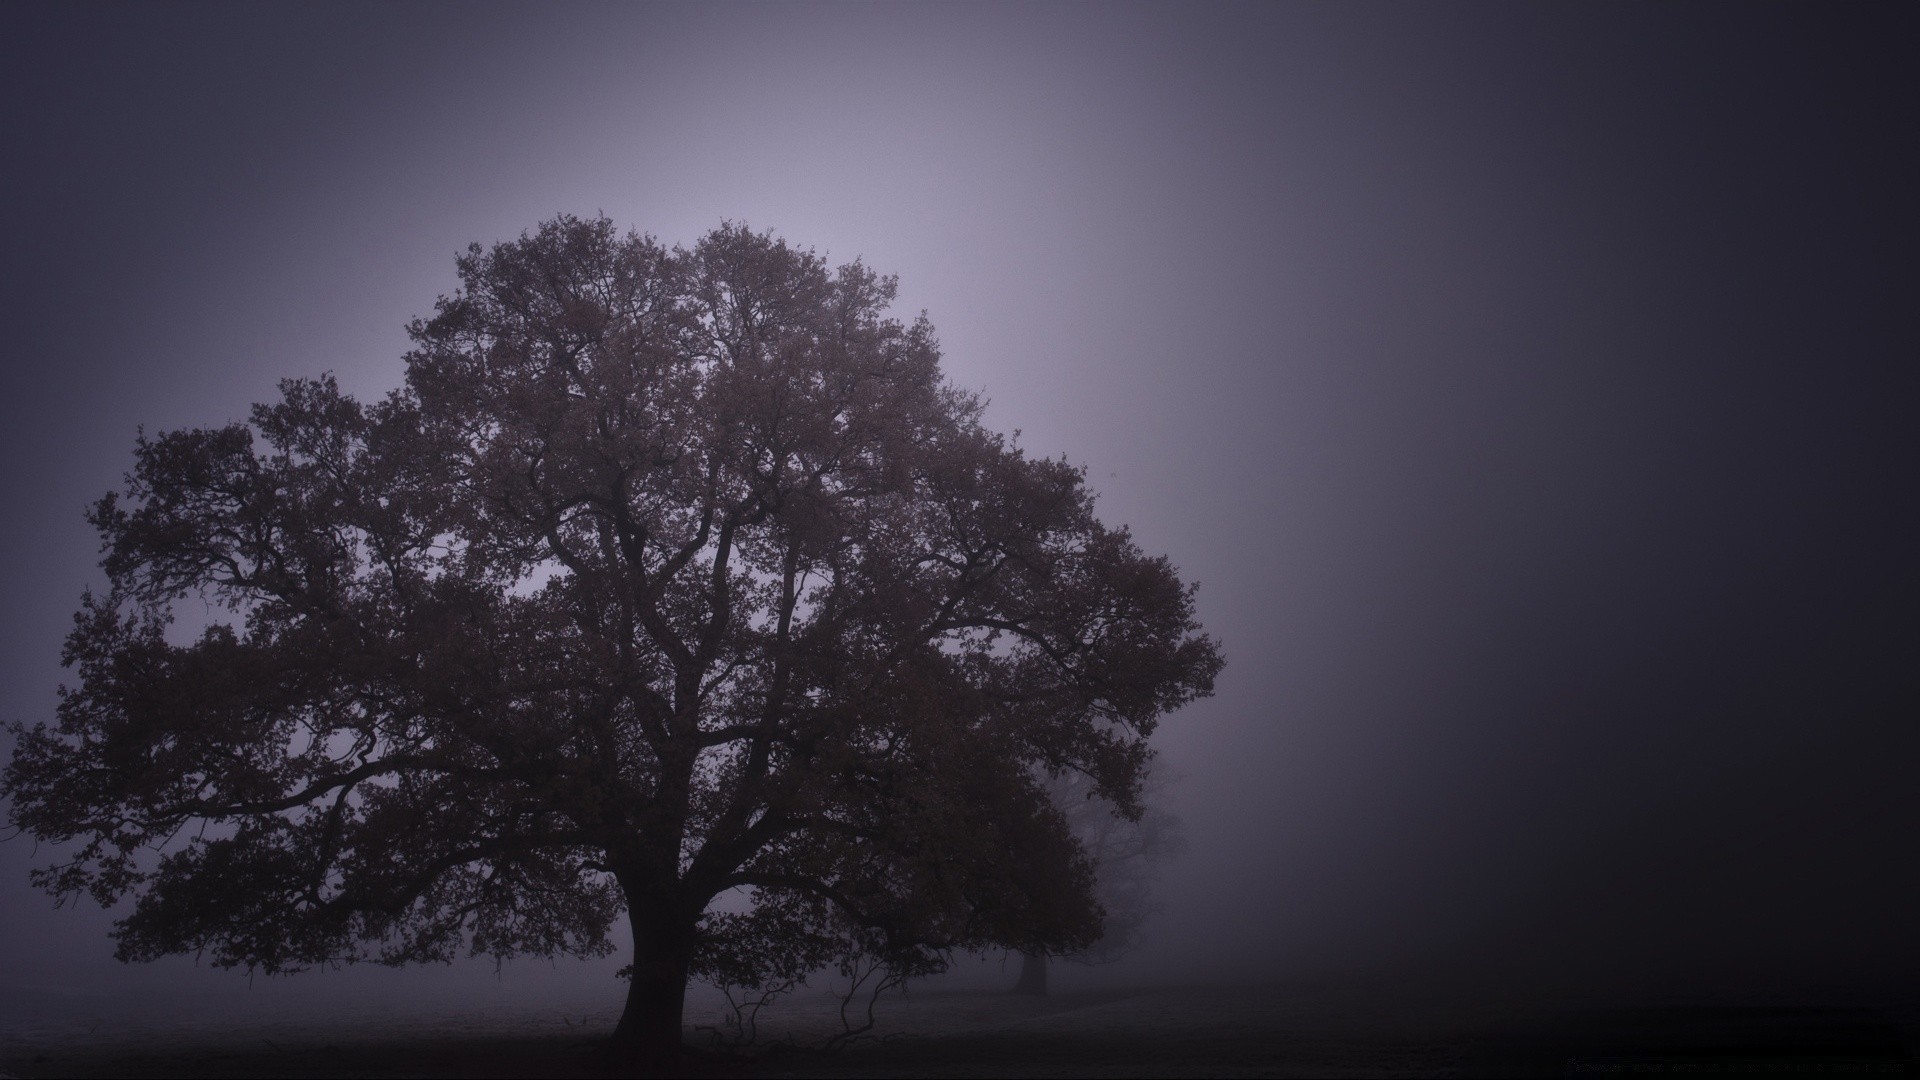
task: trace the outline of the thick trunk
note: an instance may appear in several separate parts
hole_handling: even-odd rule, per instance
[[[669,912],[650,911],[637,904],[630,906],[629,916],[634,938],[634,961],[626,1004],[613,1037],[615,1050],[639,1076],[680,1076],[683,1046],[683,1016],[693,931]]]
[[[1027,994],[1045,997],[1048,993],[1048,957],[1044,954],[1023,952],[1020,976],[1012,991],[1017,994]]]

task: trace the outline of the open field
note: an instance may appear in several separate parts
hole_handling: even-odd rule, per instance
[[[1561,1075],[1913,1075],[1914,1013],[1900,1008],[1747,1008],[1524,1009],[1408,1002],[1354,991],[1259,986],[1078,990],[1030,1000],[988,990],[928,989],[882,1002],[875,1035],[830,1054],[810,1048],[838,1029],[837,1000],[822,992],[799,995],[763,1015],[758,1043],[748,1052],[699,1051],[688,1064],[695,1075],[777,1077],[984,1076],[1175,1076],[1446,1077]],[[196,1024],[112,1028],[97,1020],[9,1024],[0,1030],[0,1070],[17,1077],[90,1076],[607,1076],[598,1052],[616,1014],[495,1009],[443,1015],[389,1011],[325,1023]],[[723,1011],[710,999],[689,1008],[694,1045],[709,1041]]]

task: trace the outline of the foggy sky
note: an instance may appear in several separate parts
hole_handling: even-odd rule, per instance
[[[330,371],[362,398],[400,385],[406,323],[455,286],[454,253],[515,236],[557,213],[596,213],[682,245],[729,219],[900,277],[899,316],[928,312],[953,381],[989,397],[988,423],[1087,468],[1103,514],[1200,582],[1199,616],[1228,657],[1217,695],[1167,720],[1159,739],[1194,850],[1170,871],[1142,972],[1229,975],[1373,968],[1470,974],[1534,985],[1829,987],[1910,981],[1920,906],[1914,404],[1914,94],[1912,5],[1738,5],[86,6],[14,4],[2,16],[5,347],[0,718],[51,720],[62,640],[83,589],[102,581],[83,507],[120,481],[137,433],[238,420],[282,378]],[[98,910],[56,911],[24,878],[49,853],[0,844],[0,992],[222,994],[246,980],[177,963],[121,968]],[[453,986],[449,977],[350,972],[265,996]],[[581,967],[510,964],[499,979],[542,990]]]

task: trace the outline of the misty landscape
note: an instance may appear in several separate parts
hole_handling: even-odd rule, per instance
[[[5,592],[0,699],[0,1076],[1162,1076],[1909,1075],[1920,1043],[1920,558],[1913,293],[1917,11],[1911,4],[52,4],[5,12]]]

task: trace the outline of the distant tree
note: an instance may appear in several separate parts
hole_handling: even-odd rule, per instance
[[[1167,772],[1156,768],[1143,777],[1141,811],[1136,817],[1124,813],[1098,792],[1085,774],[1066,772],[1047,779],[1045,787],[1095,872],[1094,897],[1102,913],[1099,935],[1090,944],[1063,952],[1060,958],[1082,964],[1104,964],[1119,960],[1137,944],[1144,924],[1159,908],[1153,897],[1153,884],[1163,863],[1186,850],[1181,821],[1152,797],[1166,785]],[[1045,951],[1022,951],[1020,973],[1012,991],[1023,994],[1046,995],[1049,991],[1050,957]]]
[[[78,682],[62,691],[57,727],[12,725],[19,743],[2,781],[16,824],[69,852],[33,878],[56,896],[134,901],[114,930],[122,960],[201,952],[217,964],[279,973],[321,963],[445,961],[459,954],[607,954],[610,923],[625,910],[635,951],[617,1042],[643,1066],[669,1067],[681,1051],[683,994],[690,976],[752,989],[837,964],[937,971],[955,948],[1082,948],[1097,938],[1093,864],[1037,776],[1076,773],[1124,816],[1137,816],[1147,738],[1162,715],[1209,691],[1221,661],[1173,567],[1097,521],[1081,470],[1028,456],[979,424],[980,401],[942,381],[932,327],[885,318],[895,282],[732,225],[673,251],[600,220],[565,218],[456,261],[462,288],[411,328],[405,387],[370,405],[343,395],[331,377],[291,381],[247,423],[140,438],[125,493],[106,495],[89,513],[104,542],[105,593],[85,596],[63,653]],[[173,621],[212,610],[214,621],[192,634]]]

